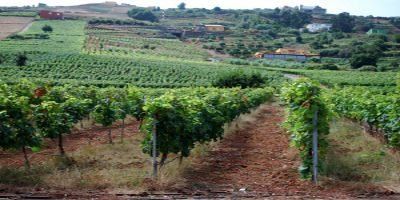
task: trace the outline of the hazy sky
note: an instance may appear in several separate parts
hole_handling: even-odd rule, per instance
[[[254,8],[270,8],[281,7],[285,5],[294,6],[301,4],[310,6],[319,5],[325,8],[327,8],[329,13],[338,13],[346,11],[354,15],[394,16],[400,16],[400,0],[115,0],[120,3],[127,3],[140,6],[159,6],[162,8],[167,8],[176,7],[181,2],[186,2],[187,7],[208,8],[212,8],[216,6],[223,8],[249,9]],[[103,2],[103,0],[65,0],[61,1],[53,0],[0,0],[0,6],[17,6],[37,4],[38,2],[42,2],[52,6],[59,5],[75,5],[87,3]]]

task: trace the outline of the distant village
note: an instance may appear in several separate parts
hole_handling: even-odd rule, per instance
[[[330,31],[332,27],[332,23],[327,23],[325,22],[330,21],[323,17],[327,14],[327,9],[323,8],[319,6],[309,6],[302,5],[294,7],[285,6],[280,9],[285,10],[298,10],[312,15],[314,19],[312,23],[306,25],[298,30],[301,32],[316,33]],[[258,52],[253,56],[260,59],[281,60],[286,60],[305,61],[311,59],[320,59],[321,55],[311,53],[304,49],[288,48],[280,48],[276,50],[268,52]],[[218,35],[218,34],[222,35],[226,32],[227,28],[223,25],[219,24],[199,24],[187,29],[180,29],[173,27],[165,28],[165,31],[179,38],[189,38],[198,37],[209,34]],[[39,15],[41,19],[58,20],[63,20],[65,16],[63,12],[48,10],[43,9],[39,11]],[[386,30],[382,29],[371,29],[365,33],[369,35],[376,34],[387,34]],[[111,1],[107,1],[103,4],[110,6],[127,6],[136,7],[129,4],[123,4],[119,5],[118,3]]]

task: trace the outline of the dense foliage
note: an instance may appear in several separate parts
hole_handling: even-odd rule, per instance
[[[213,84],[214,87],[239,87],[243,88],[254,87],[259,87],[263,85],[267,82],[267,77],[263,77],[260,73],[252,72],[254,73],[246,73],[241,70],[237,70],[239,71],[235,71],[228,73],[224,73],[218,76],[216,81]]]
[[[298,10],[286,9],[280,9],[278,8],[274,10],[274,11],[270,16],[274,19],[279,23],[285,26],[296,28],[300,28],[304,26],[305,24],[310,23],[312,18],[311,14],[306,13]]]
[[[194,89],[172,90],[157,98],[147,100],[144,107],[145,114],[145,124],[143,128],[146,133],[146,138],[143,142],[143,150],[151,155],[152,134],[154,129],[157,134],[157,151],[162,154],[161,165],[162,165],[170,152],[185,157],[189,156],[190,150],[194,147],[196,143],[204,143],[221,138],[224,131],[223,124],[230,122],[236,117],[263,103],[271,98],[273,94],[271,88],[266,88],[250,90],[228,89],[207,89],[202,88]]]
[[[355,19],[350,14],[345,12],[346,13],[341,13],[338,15],[333,17],[332,22],[333,27],[331,27],[335,30],[344,32],[348,33],[352,32],[355,25]]]
[[[92,116],[95,121],[103,126],[108,127],[118,120],[123,120],[128,116],[132,116],[141,121],[145,120],[144,130],[147,136],[143,142],[144,151],[148,152],[148,145],[151,139],[148,134],[151,134],[153,120],[157,119],[157,130],[159,134],[158,149],[162,154],[179,153],[183,156],[188,156],[191,148],[198,142],[205,142],[217,139],[222,136],[224,123],[230,122],[241,113],[247,112],[268,100],[272,97],[273,90],[271,88],[247,89],[243,90],[239,89],[193,88],[168,90],[152,89],[144,89],[129,87],[121,89],[109,87],[105,88],[67,86],[53,86],[46,84],[35,84],[25,81],[14,85],[0,84],[0,118],[2,122],[0,126],[0,148],[9,149],[22,149],[25,154],[27,148],[38,150],[44,138],[58,139],[58,144],[61,155],[65,155],[63,144],[63,135],[71,133],[73,126],[88,116]],[[107,136],[112,144],[112,134],[110,130]]]
[[[135,8],[128,11],[128,16],[132,18],[137,20],[141,20],[153,22],[157,22],[158,21],[158,17],[150,10],[143,8]]]
[[[317,127],[318,132],[319,154],[319,162],[323,160],[326,152],[327,145],[326,136],[329,132],[328,110],[321,96],[321,90],[319,84],[306,78],[296,80],[292,83],[286,85],[282,90],[282,97],[287,105],[287,118],[285,124],[285,126],[291,134],[292,142],[293,145],[300,150],[300,156],[302,160],[302,165],[299,170],[303,178],[310,178],[312,174],[312,157],[313,153],[312,146],[312,138],[314,129],[313,122],[316,112],[318,124]]]

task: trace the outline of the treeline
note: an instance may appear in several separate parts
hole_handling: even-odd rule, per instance
[[[99,25],[103,24],[108,25],[136,25],[145,26],[150,24],[145,22],[140,21],[127,19],[127,20],[118,19],[114,19],[98,18],[93,18],[95,19],[90,19],[88,22],[88,24],[93,25]]]

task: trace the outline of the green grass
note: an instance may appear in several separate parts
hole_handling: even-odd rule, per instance
[[[14,39],[7,39],[0,41],[0,52],[12,53],[13,52],[24,52],[55,53],[78,53],[82,50],[85,38],[85,34],[84,29],[86,22],[82,21],[72,20],[45,20],[41,21],[37,21],[33,22],[32,26],[25,32],[20,35],[43,34],[42,27],[45,25],[49,25],[53,28],[53,32],[49,33],[49,39],[28,39],[24,40]]]
[[[23,11],[19,12],[0,12],[0,16],[8,16],[23,17],[34,17],[38,15],[38,12],[29,11],[25,12],[21,12]]]
[[[330,144],[325,163],[325,175],[339,180],[361,182],[379,183],[385,185],[389,185],[396,184],[400,182],[400,156],[399,152],[394,152],[389,149],[377,139],[364,132],[364,131],[360,125],[351,121],[344,119],[335,119],[331,124],[331,130],[327,140]]]

